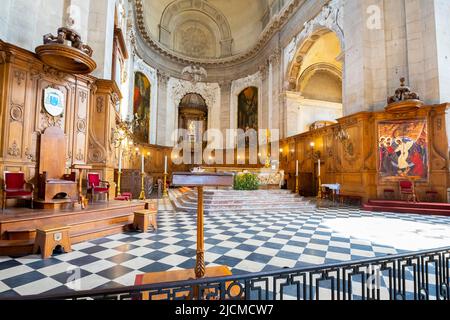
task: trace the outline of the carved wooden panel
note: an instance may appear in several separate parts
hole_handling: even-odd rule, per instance
[[[377,125],[378,121],[394,120],[398,121],[423,118],[428,118],[431,169],[429,181],[417,183],[417,190],[422,200],[426,191],[438,191],[441,199],[446,199],[446,191],[449,184],[449,177],[448,168],[449,164],[448,141],[445,116],[448,105],[441,105],[424,107],[416,112],[401,114],[392,114],[384,112],[370,113],[360,113],[339,120],[338,124],[317,131],[309,132],[293,137],[281,142],[282,148],[287,150],[293,139],[295,141],[296,153],[301,164],[301,172],[313,172],[309,143],[313,140],[316,144],[316,151],[320,151],[324,162],[323,182],[341,183],[343,192],[362,196],[366,200],[370,198],[383,198],[384,189],[398,189],[398,183],[380,180],[377,170],[377,154],[378,150],[377,135]],[[291,171],[295,164],[295,158],[289,156],[288,163],[282,162],[282,169]],[[348,134],[348,138],[339,138],[339,132]],[[296,185],[290,181],[289,186]]]
[[[92,84],[98,80],[90,76],[76,76],[65,74],[48,67],[36,58],[35,54],[0,41],[0,56],[12,57],[7,59],[0,59],[0,143],[0,176],[4,170],[22,171],[26,173],[27,179],[35,180],[39,163],[40,135],[49,127],[59,127],[63,129],[67,139],[67,144],[61,149],[52,151],[63,153],[65,158],[65,170],[70,172],[70,166],[75,163],[86,163],[88,159],[89,112],[92,107],[92,98],[95,94],[96,87]],[[44,110],[44,92],[45,88],[54,88],[60,90],[65,97],[64,112],[61,116],[53,117]],[[105,100],[104,111],[110,99],[113,89],[108,92],[104,92]],[[100,118],[97,126],[103,129],[111,126]],[[114,174],[110,174],[112,181]]]

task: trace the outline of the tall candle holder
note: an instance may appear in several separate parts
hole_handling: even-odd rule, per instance
[[[313,178],[314,176],[314,165],[317,160],[318,164],[318,177],[317,175],[318,183],[318,192],[317,197],[318,199],[322,199],[323,195],[322,191],[321,172],[321,152],[319,151],[315,151],[315,143],[313,142],[312,141],[310,145],[311,149],[311,156],[313,171]]]
[[[146,200],[145,189],[145,173],[141,173],[141,191],[140,195],[139,200]]]
[[[319,187],[317,198],[320,199],[324,198],[323,197],[322,186],[321,178],[321,174],[319,173],[318,177],[318,181]],[[319,166],[320,164],[320,159],[319,161]]]
[[[163,186],[163,197],[167,198],[169,196],[168,194],[167,183],[168,173],[166,173],[168,172],[164,173]]]
[[[120,169],[118,172],[117,188],[117,194],[120,198],[121,194],[121,178],[122,172]]]
[[[296,175],[296,184],[295,193],[298,194],[299,194],[299,175]]]

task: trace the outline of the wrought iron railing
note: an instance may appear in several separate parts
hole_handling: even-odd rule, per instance
[[[151,285],[138,286],[70,293],[66,295],[23,297],[24,299],[57,300],[62,299],[81,300],[88,299],[111,300],[182,300],[186,299],[205,300],[450,300],[450,247],[434,250],[387,256],[375,259],[295,269],[284,269],[279,271],[233,276],[222,278],[206,279]]]

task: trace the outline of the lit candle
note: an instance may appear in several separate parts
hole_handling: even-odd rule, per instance
[[[141,159],[141,171],[144,175],[145,171],[145,158],[143,153],[142,152]]]
[[[300,161],[296,160],[296,177],[300,176],[299,175],[299,162]]]
[[[119,172],[122,172],[122,156],[123,158],[122,150],[120,150],[119,153],[119,169],[118,167]]]
[[[168,158],[169,157],[165,156],[165,166],[164,173],[167,174],[168,174]]]

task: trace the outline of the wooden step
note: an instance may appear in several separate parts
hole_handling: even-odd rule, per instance
[[[6,236],[7,240],[34,240],[36,235],[36,229],[11,229],[6,232]]]
[[[33,250],[34,242],[34,240],[0,240],[0,256],[6,256],[17,257],[22,256],[26,254],[32,254]]]
[[[125,232],[131,230],[132,225],[128,224],[118,223],[98,229],[93,229],[87,230],[80,232],[70,232],[71,243],[74,244],[88,241],[116,234]]]

